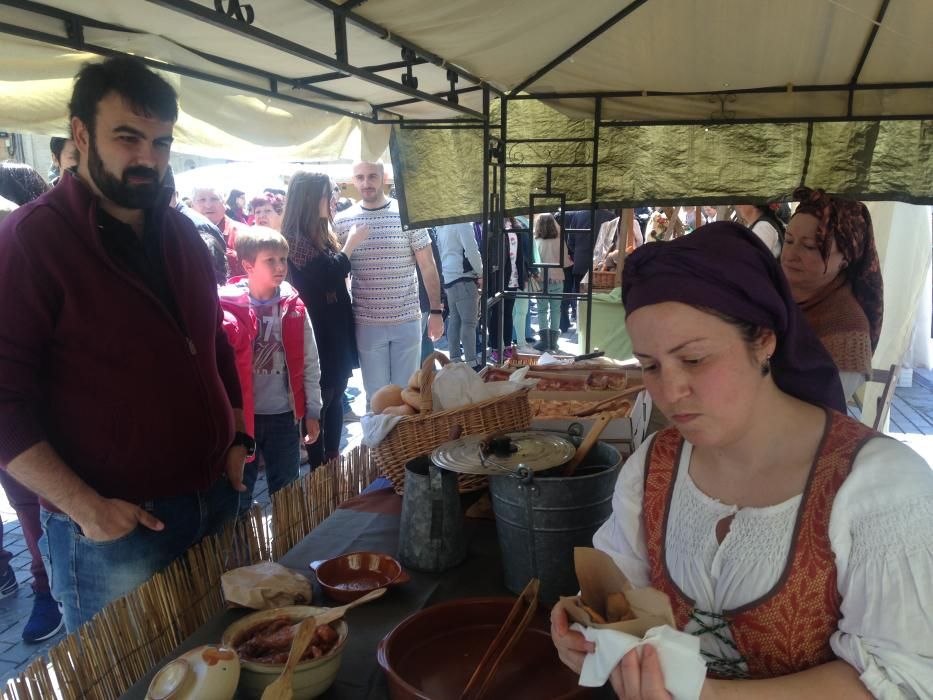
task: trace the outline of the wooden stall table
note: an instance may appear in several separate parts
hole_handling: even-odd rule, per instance
[[[377,662],[376,651],[379,641],[406,617],[433,604],[454,599],[483,596],[513,596],[505,587],[494,521],[465,518],[465,525],[468,553],[464,563],[441,574],[431,574],[408,570],[412,581],[390,589],[382,599],[349,611],[346,618],[349,628],[349,635],[338,676],[334,684],[321,698],[325,700],[383,700],[389,697],[387,683]],[[314,579],[308,563],[355,551],[375,551],[395,556],[397,552],[402,499],[389,488],[362,495],[347,501],[283,557],[278,563]],[[124,694],[124,698],[143,699],[154,672],[173,658],[199,645],[219,642],[227,625],[253,611],[227,610],[215,616]],[[315,605],[332,605],[321,594],[315,581]]]

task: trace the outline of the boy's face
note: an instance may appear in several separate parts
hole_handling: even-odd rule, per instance
[[[281,284],[287,272],[287,253],[283,250],[268,248],[262,250],[257,254],[255,262],[251,263],[244,260],[242,264],[247,274],[250,286],[253,291],[272,291]]]

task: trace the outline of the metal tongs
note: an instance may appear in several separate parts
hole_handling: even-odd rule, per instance
[[[540,584],[539,578],[532,578],[517,599],[503,624],[474,671],[461,695],[459,700],[482,700],[502,662],[517,642],[531,621],[537,609]]]

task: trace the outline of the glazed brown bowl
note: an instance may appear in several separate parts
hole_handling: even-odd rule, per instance
[[[377,658],[387,678],[391,700],[458,700],[475,668],[505,621],[514,603],[515,598],[469,598],[439,604],[423,610],[405,619],[379,643]],[[578,677],[561,662],[551,640],[547,613],[539,608],[532,621],[501,664],[485,697],[515,700],[539,700],[544,697],[561,700],[590,697],[592,690],[578,685]]]
[[[322,589],[332,600],[344,603],[351,602],[376,589],[406,583],[411,579],[403,570],[399,562],[392,557],[384,554],[372,552],[353,552],[330,559],[311,562],[310,566],[315,572]]]

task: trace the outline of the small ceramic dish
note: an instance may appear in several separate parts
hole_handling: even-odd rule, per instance
[[[397,560],[388,555],[372,552],[354,552],[326,560],[312,561],[310,566],[315,572],[322,589],[328,597],[335,601],[345,603],[355,600],[375,589],[406,583],[411,579]]]
[[[204,645],[192,650],[162,667],[153,678],[148,689],[146,700],[229,700],[234,697],[240,676],[240,663],[236,653],[232,648]]]

